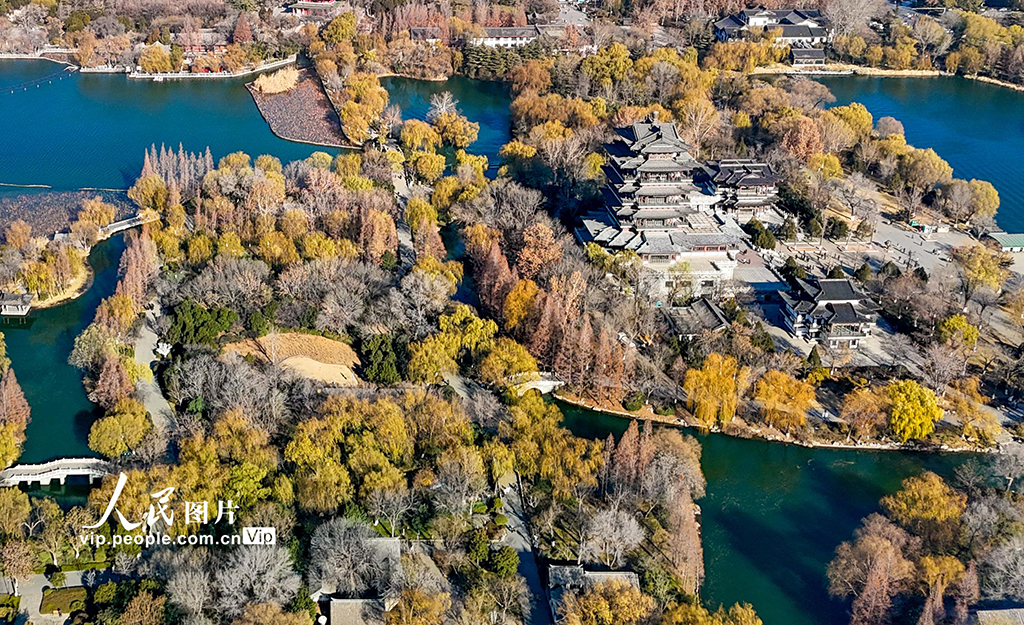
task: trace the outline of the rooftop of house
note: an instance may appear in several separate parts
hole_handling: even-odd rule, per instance
[[[724,159],[722,160],[709,162],[705,168],[706,173],[717,186],[732,187],[765,186],[777,184],[781,178],[769,164],[751,159]]]
[[[988,236],[997,242],[1002,248],[1015,248],[1024,247],[1024,234],[1018,233],[994,232],[988,234]]]
[[[525,38],[538,37],[541,33],[536,25],[531,26],[501,27],[484,27],[485,36],[489,38]]]
[[[1024,625],[1024,608],[1011,608],[1005,609],[978,610],[975,614],[975,618],[969,622],[981,625]]]
[[[825,50],[818,48],[792,48],[790,52],[793,59],[796,60],[824,60],[826,57]]]
[[[437,39],[440,35],[440,28],[436,27],[413,27],[409,29],[410,38],[416,40]]]
[[[581,226],[576,230],[576,235],[583,243],[594,242],[609,248],[631,250],[641,254],[674,254],[701,251],[705,248],[724,246],[731,249],[738,245],[743,233],[731,218],[695,212],[673,210],[668,217],[678,217],[681,221],[680,226],[666,230],[647,230],[618,227],[607,213],[592,213],[583,218]],[[640,218],[659,218],[644,215]]]
[[[328,625],[384,625],[384,606],[379,599],[332,599],[329,604]]]
[[[877,308],[869,298],[857,289],[848,278],[808,280],[796,279],[794,288],[788,292],[782,291],[780,295],[783,301],[797,313],[808,314],[816,312],[827,321],[835,323],[858,323],[866,320],[866,313],[876,312]]]
[[[712,332],[719,332],[729,327],[729,322],[722,311],[717,305],[706,298],[702,297],[684,306],[678,307],[673,307],[666,309],[666,315],[675,332],[682,336],[695,336],[705,331]]]
[[[26,293],[22,294],[16,293],[0,293],[0,305],[5,306],[26,306],[30,305],[34,298],[34,294]]]
[[[772,22],[782,25],[789,24],[800,24],[807,21],[816,22],[822,18],[821,12],[816,9],[766,9],[762,7],[746,9],[737,14],[730,15],[715,23],[715,27],[724,30],[734,30],[746,27],[751,18],[766,18]]]

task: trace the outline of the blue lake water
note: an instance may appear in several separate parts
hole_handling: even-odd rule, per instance
[[[996,217],[998,225],[1008,232],[1024,232],[1024,177],[1022,173],[1022,155],[1024,151],[1024,92],[957,77],[915,78],[889,78],[857,76],[817,77],[834,93],[838,105],[861,102],[875,117],[891,116],[903,122],[908,142],[917,147],[932,148],[953,167],[955,177],[966,179],[976,178],[990,181],[1000,193],[1001,205]]]

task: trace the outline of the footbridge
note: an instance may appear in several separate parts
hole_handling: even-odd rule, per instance
[[[10,467],[0,472],[0,486],[5,487],[38,484],[43,487],[56,480],[63,486],[68,477],[87,477],[90,482],[101,479],[110,473],[110,463],[97,458],[64,458],[38,464],[18,464]]]
[[[554,373],[548,372],[541,372],[537,373],[529,373],[519,374],[509,377],[508,381],[511,387],[514,388],[518,396],[521,396],[529,390],[536,390],[543,394],[547,394],[564,385],[564,381],[560,380]]]
[[[106,239],[120,232],[159,220],[159,215],[154,211],[146,211],[146,214],[141,214],[115,222],[99,228],[98,236],[101,240]]]

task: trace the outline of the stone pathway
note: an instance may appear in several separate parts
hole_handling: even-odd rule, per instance
[[[146,408],[157,431],[165,434],[170,432],[173,427],[173,410],[169,402],[165,399],[159,386],[155,381],[140,379],[136,386],[136,393]],[[155,315],[151,310],[147,310],[144,323],[135,342],[135,362],[150,368],[157,358],[155,350],[158,342],[158,337],[151,327],[155,319]]]
[[[504,539],[504,543],[516,549],[520,559],[518,571],[525,579],[529,590],[530,611],[524,620],[526,625],[551,625],[553,622],[547,598],[547,593],[542,581],[534,552],[518,483],[506,489],[502,494],[504,501],[504,512],[509,520],[509,532]]]

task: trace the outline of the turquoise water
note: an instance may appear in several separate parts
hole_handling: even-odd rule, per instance
[[[491,174],[497,170],[499,149],[511,139],[510,115],[509,108],[511,100],[507,86],[503,83],[474,80],[459,76],[455,76],[445,81],[435,82],[396,77],[382,79],[382,85],[388,90],[391,103],[399,106],[402,110],[404,119],[425,119],[430,106],[430,96],[449,90],[458,102],[458,110],[470,120],[481,124],[477,141],[468,148],[469,153],[487,155]]]
[[[706,578],[701,597],[710,608],[744,601],[752,604],[766,625],[844,625],[849,622],[847,603],[829,598],[825,570],[839,543],[848,539],[863,517],[879,510],[878,499],[896,490],[903,479],[927,469],[949,478],[964,455],[814,449],[714,434],[697,436],[703,447],[702,466],[707,482],[707,495],[700,501]],[[610,432],[619,437],[629,423],[626,419],[562,405],[566,426],[580,436],[603,439]]]
[[[9,357],[32,411],[21,462],[39,462],[57,457],[94,455],[85,443],[89,428],[98,415],[94,405],[87,398],[79,371],[66,363],[75,338],[92,320],[100,300],[112,294],[118,279],[119,260],[124,247],[122,234],[97,245],[90,254],[89,261],[95,272],[94,282],[84,295],[59,307],[32,312],[27,319],[5,319],[0,326],[5,335]]]
[[[816,78],[833,92],[839,106],[854,101],[864,104],[875,117],[891,116],[903,122],[908,142],[922,148],[931,147],[954,168],[954,176],[965,179],[977,178],[991,182],[999,192],[1002,203],[996,218],[1000,227],[1009,232],[1024,232],[1024,178],[1021,174],[1020,156],[1024,151],[1024,93],[980,82],[957,77],[917,78],[892,78],[839,76]]]
[[[87,187],[128,188],[141,169],[144,150],[151,145],[183,146],[190,151],[202,151],[209,145],[215,159],[239,149],[252,155],[271,154],[286,162],[303,158],[320,148],[276,138],[262,118],[245,88],[245,78],[210,81],[169,81],[160,83],[132,80],[120,75],[68,74],[57,64],[45,61],[6,61],[0,61],[0,183],[49,185],[59,192]],[[460,101],[460,109],[472,120],[481,123],[480,138],[469,151],[488,155],[493,165],[498,150],[509,138],[509,97],[504,85],[457,78],[442,83],[393,78],[382,80],[406,118],[425,118],[431,94],[449,89]],[[10,195],[24,191],[0,187],[1,194]],[[38,81],[24,90],[18,86],[30,81]]]

